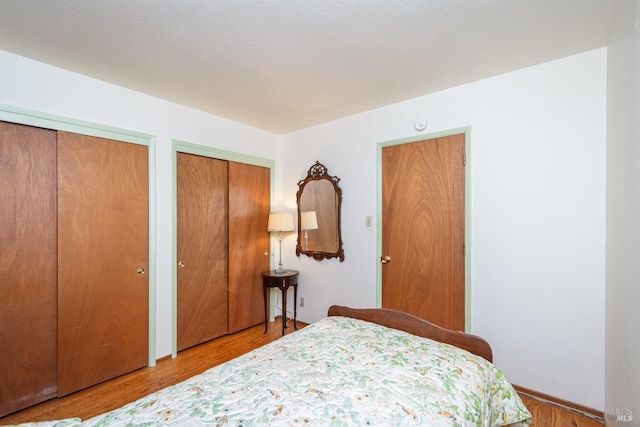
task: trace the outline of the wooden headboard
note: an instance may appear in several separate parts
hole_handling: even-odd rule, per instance
[[[328,316],[340,316],[353,318],[378,324],[383,326],[401,330],[419,336],[450,344],[468,351],[484,358],[492,363],[492,350],[488,342],[482,338],[478,336],[462,332],[449,330],[433,324],[427,321],[410,314],[396,310],[381,308],[356,309],[343,306],[334,305],[329,308],[328,312]]]

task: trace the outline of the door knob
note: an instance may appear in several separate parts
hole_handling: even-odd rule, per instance
[[[383,264],[389,263],[391,260],[392,259],[388,256],[383,256],[385,257],[381,257],[380,259]]]
[[[186,265],[181,261],[179,262],[178,263],[178,268],[182,268]]]
[[[143,268],[138,268],[137,270],[137,274],[139,275],[143,275],[145,273],[145,269]]]

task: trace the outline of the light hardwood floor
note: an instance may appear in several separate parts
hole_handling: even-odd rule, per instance
[[[8,425],[27,422],[52,420],[73,417],[86,419],[111,410],[172,384],[176,383],[277,339],[281,336],[281,324],[278,318],[275,323],[270,323],[268,333],[264,334],[264,325],[259,325],[231,335],[225,336],[201,345],[180,352],[177,358],[160,360],[155,367],[145,368],[58,399],[54,399],[4,417],[0,418],[0,425]],[[542,402],[522,396],[523,401],[533,414],[534,420],[532,427],[565,427],[569,426],[590,427],[601,427],[602,423],[585,416]],[[290,321],[287,333],[294,331]],[[298,322],[299,329],[305,325]]]
[[[522,400],[532,414],[533,420],[531,427],[545,427],[549,426],[558,427],[602,427],[604,424],[600,420],[584,415],[547,403],[519,394]]]

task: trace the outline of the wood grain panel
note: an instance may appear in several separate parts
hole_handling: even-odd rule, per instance
[[[59,395],[63,395],[144,366],[148,360],[148,218],[148,151],[146,146],[63,132],[59,132],[58,137],[58,284],[59,288],[58,387]],[[144,274],[138,274],[137,269],[145,269]]]
[[[465,330],[464,227],[464,134],[452,136],[386,147],[382,152],[382,256],[389,256],[392,261],[382,266],[382,306],[410,313],[443,327],[454,330]]]
[[[178,261],[177,303],[178,307],[177,329],[178,351],[226,334],[228,330],[227,286],[228,282],[228,214],[227,210],[228,170],[226,161],[184,153],[177,153]]]
[[[270,208],[270,172],[268,168],[229,161],[229,332],[235,332],[260,323],[264,321],[263,293],[261,272],[269,269],[269,258],[264,251],[269,251],[268,216]]]
[[[15,124],[0,122],[0,359],[0,416],[56,396],[56,323],[57,319],[56,188],[56,132]]]

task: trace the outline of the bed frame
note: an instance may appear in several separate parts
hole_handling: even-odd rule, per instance
[[[462,332],[453,331],[440,327],[420,318],[410,314],[396,310],[381,308],[357,309],[343,306],[333,305],[328,309],[328,316],[340,316],[353,318],[378,324],[383,326],[401,330],[419,336],[456,346],[482,357],[492,363],[492,350],[488,342],[482,338],[478,336]]]

